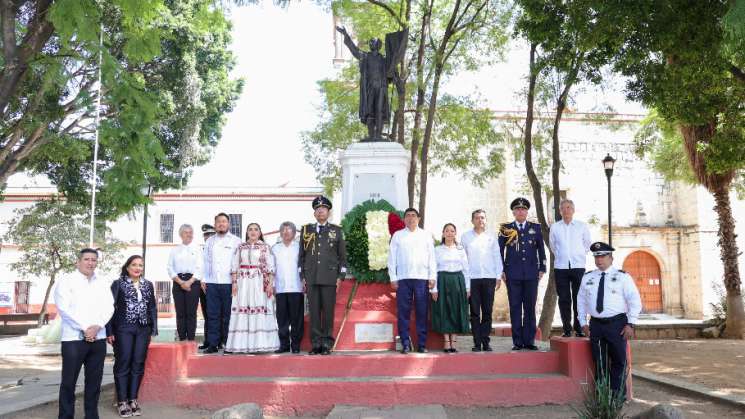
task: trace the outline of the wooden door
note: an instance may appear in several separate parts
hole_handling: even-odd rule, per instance
[[[15,281],[15,296],[14,313],[23,314],[29,313],[30,281]]]
[[[656,259],[649,253],[642,251],[635,251],[626,258],[623,264],[623,270],[629,273],[634,279],[640,294],[643,306],[642,313],[663,313],[661,282],[661,272],[660,267]]]

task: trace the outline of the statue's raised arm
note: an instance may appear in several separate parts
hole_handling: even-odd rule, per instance
[[[336,26],[336,30],[344,36],[344,43],[348,48],[353,56],[359,60],[362,54],[358,47],[354,43],[345,28],[341,26]]]

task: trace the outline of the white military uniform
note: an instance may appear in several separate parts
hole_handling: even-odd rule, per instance
[[[627,341],[622,334],[625,325],[634,325],[637,321],[642,308],[640,296],[633,279],[628,273],[611,266],[606,271],[596,270],[588,272],[583,277],[578,296],[578,311],[580,324],[584,326],[588,325],[588,315],[592,316],[589,322],[591,350],[596,367],[596,376],[607,375],[610,381],[610,385],[617,397],[625,398],[624,377],[627,371]],[[602,302],[597,300],[603,283]]]
[[[578,297],[578,318],[581,326],[588,325],[588,316],[599,318],[608,318],[625,313],[627,317],[627,323],[632,324],[636,323],[642,308],[640,295],[633,279],[628,273],[611,266],[605,272],[603,313],[598,313],[596,309],[597,295],[602,271],[598,269],[588,272],[583,276]]]

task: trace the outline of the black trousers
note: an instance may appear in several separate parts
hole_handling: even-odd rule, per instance
[[[322,347],[331,348],[334,342],[333,332],[334,320],[334,313],[336,302],[336,285],[322,285],[314,284],[308,286],[308,293],[310,314],[311,330],[311,341],[314,348]]]
[[[492,314],[496,283],[496,278],[475,278],[470,280],[470,290],[471,294],[470,301],[470,316],[471,326],[475,347],[486,346],[489,344],[492,325]]]
[[[98,406],[106,349],[106,342],[103,338],[94,342],[76,341],[65,341],[61,342],[62,366],[61,380],[59,394],[59,419],[75,419],[75,390],[81,367],[85,366],[84,376],[85,380],[84,389],[84,410],[86,419],[99,419]]]
[[[209,335],[208,334],[207,307],[207,302],[206,293],[201,287],[201,280],[200,282],[199,301],[199,305],[200,305],[203,318],[203,325],[204,339],[206,343]]]
[[[195,281],[191,286],[189,291],[184,290],[181,286],[174,281],[172,288],[172,292],[176,315],[177,332],[179,340],[194,340],[195,338],[197,319],[196,313],[201,290],[201,286],[199,281]],[[189,280],[193,275],[188,273],[186,274],[178,274],[179,278],[183,280]]]
[[[119,402],[132,400],[138,398],[138,393],[141,382],[144,375],[145,363],[152,330],[151,326],[131,325],[122,325],[117,328],[115,333],[114,350],[115,361],[113,369],[117,398]]]
[[[578,293],[585,270],[582,268],[574,269],[554,269],[556,286],[558,297],[558,301],[564,333],[569,333],[573,330],[578,333],[582,331],[578,320],[577,301]]]
[[[619,398],[625,397],[625,376],[627,364],[627,340],[620,334],[627,323],[627,318],[625,314],[621,314],[610,319],[605,319],[599,320],[592,318],[590,322],[590,334],[591,352],[596,368],[596,377],[607,374],[609,375],[611,388]]]
[[[290,292],[286,293],[278,293],[276,296],[276,314],[278,326],[278,331],[281,349],[286,349],[299,350],[301,341],[303,336],[304,310],[304,296],[302,292]]]

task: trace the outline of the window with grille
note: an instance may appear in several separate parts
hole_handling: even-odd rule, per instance
[[[157,306],[157,311],[160,313],[166,313],[171,312],[171,293],[172,281],[155,281],[156,300]]]
[[[242,237],[242,214],[229,214],[230,226],[230,232],[234,235],[239,236],[237,237]]]
[[[160,238],[162,243],[173,243],[174,229],[174,214],[160,214]]]

